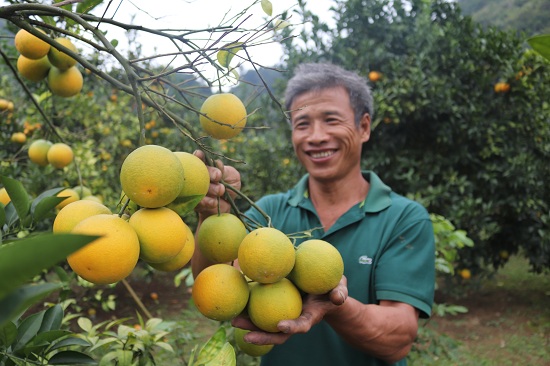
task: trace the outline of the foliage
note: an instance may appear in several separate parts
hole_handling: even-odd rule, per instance
[[[372,85],[376,108],[372,126],[374,130],[365,150],[365,165],[378,172],[395,191],[411,195],[423,201],[430,212],[437,212],[467,232],[477,246],[465,249],[461,259],[464,267],[475,269],[485,265],[502,266],[508,257],[500,255],[502,251],[512,254],[523,248],[534,270],[541,271],[550,267],[550,243],[547,220],[550,198],[545,178],[549,175],[550,135],[549,117],[550,71],[548,62],[535,52],[526,48],[524,36],[491,28],[484,29],[463,15],[456,4],[441,0],[396,2],[379,0],[367,1],[335,1],[335,27],[331,28],[306,10],[303,3],[299,13],[305,21],[312,20],[312,30],[286,43],[289,68],[302,61],[328,60],[366,75],[373,70],[380,71],[385,77]],[[510,88],[508,92],[496,93],[493,86],[498,82],[505,82]]]

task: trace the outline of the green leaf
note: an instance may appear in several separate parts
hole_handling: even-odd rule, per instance
[[[527,41],[532,48],[539,53],[548,60],[550,60],[550,34],[545,34],[547,35],[540,35],[529,38]]]
[[[55,196],[65,188],[55,188],[43,192],[37,197],[32,201],[31,207],[30,211],[33,216],[35,222],[41,221],[45,218],[50,214],[53,214],[53,209],[61,202],[66,198],[59,197]]]
[[[194,209],[204,196],[205,195],[191,195],[193,196],[180,197],[176,198],[173,202],[166,206],[171,209],[177,213],[182,217],[193,211]]]
[[[45,283],[40,285],[32,284],[17,289],[0,300],[0,326],[3,326],[7,322],[21,315],[27,308],[61,287],[59,284]]]
[[[1,202],[0,204],[0,230],[2,230],[2,228],[6,222],[6,214],[4,206]]]
[[[39,332],[39,333],[46,332],[53,330],[58,330],[61,326],[64,314],[62,306],[60,304],[56,304],[46,310]]]
[[[57,342],[52,346],[51,346],[49,350],[51,351],[59,349],[64,347],[68,347],[79,346],[87,348],[91,346],[91,344],[85,340],[74,336],[70,336],[70,337],[65,338]]]
[[[7,192],[15,209],[20,220],[23,221],[28,216],[31,205],[29,195],[23,186],[20,182],[14,179],[4,176],[0,176],[0,180],[6,189]]]
[[[77,4],[76,12],[79,13],[88,13],[104,1],[102,0],[83,0],[83,1]]]
[[[21,348],[18,352],[27,356],[31,354],[42,354],[46,352],[52,342],[56,340],[66,336],[72,332],[65,330],[53,330],[41,333],[40,333],[33,337],[25,346]]]
[[[4,348],[4,349],[11,345],[15,340],[17,336],[17,326],[12,322],[8,322],[1,327],[0,328],[0,349]]]
[[[196,365],[206,364],[214,359],[224,346],[226,342],[226,330],[224,326],[220,326],[210,339],[202,346],[196,359]]]
[[[233,346],[229,343],[227,341],[211,361],[207,362],[204,366],[236,366],[236,355]]]
[[[37,236],[22,240],[11,242],[0,246],[0,300],[9,292],[38,274],[43,270],[51,267],[63,260],[70,254],[96,239],[97,236],[66,234],[42,234]]]
[[[37,313],[32,314],[26,318],[22,321],[18,328],[18,333],[16,341],[12,348],[14,352],[21,354],[23,349],[32,338],[36,336],[40,328],[45,311],[42,311]]]
[[[268,0],[262,0],[261,2],[261,6],[264,12],[269,16],[273,15],[272,14],[273,8],[272,3]]]
[[[48,361],[48,365],[70,365],[91,364],[97,364],[97,362],[90,356],[84,353],[72,350],[68,350],[66,351],[62,351],[52,356]]]
[[[218,61],[222,67],[228,68],[230,63],[232,59],[237,53],[238,52],[243,49],[242,45],[244,44],[241,42],[234,42],[222,47],[219,52],[218,50],[217,57]]]

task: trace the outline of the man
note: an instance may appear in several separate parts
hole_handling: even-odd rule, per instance
[[[369,140],[373,110],[371,93],[365,81],[356,74],[330,64],[305,64],[298,67],[293,78],[289,81],[285,95],[286,108],[290,113],[293,146],[297,157],[307,172],[294,188],[285,193],[266,196],[256,203],[270,216],[274,227],[288,234],[318,228],[312,232],[314,238],[327,241],[338,249],[344,260],[345,272],[340,284],[326,295],[306,296],[301,317],[295,320],[283,320],[277,325],[281,333],[251,332],[245,337],[246,341],[257,344],[276,344],[272,351],[262,357],[262,365],[385,365],[390,364],[403,365],[417,333],[419,317],[429,317],[433,300],[435,276],[434,264],[435,254],[433,230],[428,213],[421,205],[391,191],[374,172],[360,170],[362,145]],[[216,198],[225,191],[218,183],[224,170],[226,182],[240,187],[239,175],[233,168],[220,166],[221,170],[211,169],[212,184],[208,196],[197,208],[200,220],[216,212]],[[192,262],[195,275],[209,264],[197,250]],[[233,326],[257,330],[244,316],[233,320]],[[265,218],[254,208],[247,212],[248,217],[267,225]]]

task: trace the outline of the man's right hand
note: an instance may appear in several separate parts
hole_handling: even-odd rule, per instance
[[[216,167],[207,165],[210,177],[210,185],[207,194],[199,203],[195,208],[195,210],[199,215],[199,220],[202,221],[207,217],[218,213],[218,201],[219,203],[219,213],[230,212],[231,206],[223,197],[226,192],[226,188],[221,182],[222,180],[236,189],[240,191],[241,185],[240,173],[233,167],[224,165],[219,159],[215,161]],[[196,150],[193,154],[205,162],[205,156],[204,152],[200,150]],[[233,199],[238,195],[231,190],[227,190],[228,193]]]

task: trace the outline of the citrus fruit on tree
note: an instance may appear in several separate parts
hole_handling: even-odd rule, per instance
[[[82,198],[80,199],[83,200],[87,200],[97,202],[102,204],[103,202],[102,198],[98,196],[94,195],[89,195]]]
[[[295,261],[295,249],[290,239],[282,232],[274,228],[265,227],[253,230],[245,236],[240,245],[238,251],[238,257],[239,265],[244,274],[254,281],[262,283],[274,283],[287,276],[293,268]]]
[[[82,200],[85,197],[92,195],[92,192],[90,188],[86,186],[82,185],[78,185],[72,188],[79,194],[79,195]]]
[[[249,296],[249,286],[243,274],[236,268],[228,264],[221,263],[207,267],[200,272],[195,279],[192,290],[192,298],[197,308],[201,314],[210,319],[221,321],[227,321],[233,319],[243,311],[247,304]]]
[[[20,74],[25,78],[29,80],[34,82],[38,82],[46,78],[51,67],[51,65],[46,55],[39,59],[30,59],[20,54],[17,61],[17,68]]]
[[[48,74],[47,82],[49,87],[53,94],[63,97],[71,97],[77,95],[82,90],[83,84],[83,77],[79,69],[75,66],[65,70],[62,70],[56,67],[52,66]]]
[[[176,271],[181,269],[188,264],[192,257],[195,249],[195,242],[194,235],[190,228],[186,224],[187,237],[184,245],[182,249],[176,256],[169,260],[165,262],[159,263],[148,263],[151,267],[157,270],[165,272],[169,272]]]
[[[244,341],[244,336],[251,331],[249,330],[238,328],[234,328],[234,336],[235,342],[239,349],[246,354],[251,356],[256,357],[262,356],[268,353],[275,345],[259,345],[248,343]]]
[[[370,81],[375,82],[377,82],[382,79],[382,74],[380,72],[376,71],[370,71],[368,75]]]
[[[134,229],[138,235],[140,246],[140,258],[149,263],[158,263],[165,262],[173,258],[182,250],[187,239],[187,235],[186,225],[178,214],[171,210],[165,207],[157,208],[142,208],[130,216],[129,223]]]
[[[5,188],[3,187],[1,188],[0,189],[0,202],[5,205],[7,205],[11,200],[11,199],[8,194]]]
[[[206,258],[215,263],[231,262],[237,259],[239,247],[242,241],[247,234],[246,228],[241,220],[236,216],[230,213],[222,213],[219,215],[213,215],[206,218],[201,224],[197,233],[197,244],[201,252]]]
[[[112,214],[110,209],[102,204],[93,201],[85,200],[79,200],[70,203],[63,207],[57,214],[53,223],[53,233],[69,233],[78,223],[91,216],[101,214]]]
[[[70,188],[66,188],[58,193],[56,196],[59,197],[67,197],[57,205],[55,207],[59,210],[63,208],[69,204],[76,201],[80,200],[80,198],[77,192]]]
[[[16,48],[19,53],[28,58],[33,59],[39,59],[47,55],[50,49],[50,44],[42,40],[24,29],[20,29],[15,36],[14,43]],[[36,30],[45,34],[41,29],[35,28]]]
[[[182,165],[177,157],[173,152],[166,148],[158,145],[145,145],[136,149],[129,154],[124,161],[121,167],[120,176],[121,186],[127,197],[141,207],[151,208],[162,207],[174,201],[181,191],[184,183],[184,173]]]
[[[10,139],[11,141],[16,143],[23,144],[26,142],[26,136],[24,133],[20,132],[17,132],[13,133]]]
[[[139,258],[139,241],[136,233],[130,224],[116,215],[108,214],[101,214],[88,217],[75,226],[71,232],[75,234],[96,235],[102,236],[68,256],[67,260],[73,271],[84,279],[95,284],[112,284],[125,278],[134,270]]]
[[[62,169],[68,165],[73,161],[74,155],[71,147],[64,143],[54,143],[49,149],[47,153],[47,159],[50,164],[54,167],[58,169]]]
[[[302,300],[301,295],[298,289],[291,281],[286,278],[282,278],[281,280],[274,283],[267,284],[255,283],[250,287],[250,296],[247,311],[251,321],[259,328],[267,332],[280,332],[276,325],[282,320],[291,319],[295,319],[299,317],[302,311]]]
[[[52,45],[47,55],[49,60],[51,64],[61,70],[66,70],[76,65],[77,61],[72,57]],[[55,42],[56,41],[63,46],[76,53],[78,52],[77,47],[73,44],[71,40],[67,38],[59,38],[55,38]]]
[[[183,187],[178,196],[168,207],[172,209],[182,216],[192,211],[208,191],[210,183],[210,177],[207,167],[201,159],[190,153],[177,151],[173,153],[178,157],[182,165],[184,174],[184,182]]]
[[[344,264],[340,253],[334,246],[326,241],[317,239],[311,239],[303,242],[297,247],[295,264],[288,277],[300,290],[310,294],[323,294],[328,292],[336,287],[342,278],[344,271]]]
[[[203,129],[207,134],[216,139],[229,139],[235,136],[241,132],[245,126],[247,121],[247,115],[246,108],[240,99],[235,95],[231,93],[220,93],[209,96],[203,103],[201,107],[199,120]]]
[[[39,139],[32,142],[29,147],[28,152],[29,159],[34,163],[40,166],[44,166],[48,165],[48,161],[47,156],[48,151],[52,145],[51,142],[43,139]]]

